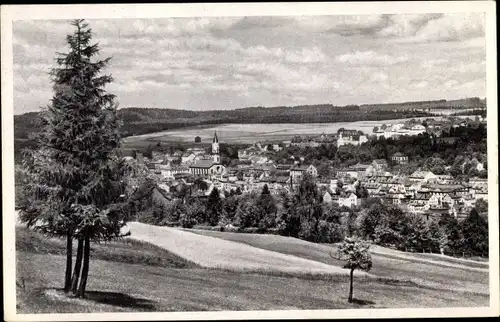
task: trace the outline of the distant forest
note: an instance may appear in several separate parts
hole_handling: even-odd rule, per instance
[[[467,98],[467,99],[448,101],[444,100],[400,103],[401,104],[382,104],[335,106],[330,104],[266,107],[250,107],[232,110],[221,110],[199,111],[170,109],[130,107],[118,110],[123,122],[121,132],[124,137],[199,125],[231,123],[241,124],[256,123],[316,123],[361,121],[374,120],[372,121],[403,118],[426,117],[434,116],[431,109],[440,109],[453,108],[460,109],[485,108],[486,102],[477,98]],[[44,112],[31,112],[20,115],[15,115],[14,124],[16,152],[25,147],[33,146],[33,142],[29,139],[29,134],[38,131],[41,127],[39,114]],[[421,110],[431,108],[430,113]]]

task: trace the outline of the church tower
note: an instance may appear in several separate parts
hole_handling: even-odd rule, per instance
[[[214,136],[212,144],[212,159],[214,163],[220,163],[219,145],[219,141],[216,132],[214,132]]]

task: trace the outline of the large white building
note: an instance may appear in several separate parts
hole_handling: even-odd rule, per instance
[[[384,129],[379,129],[375,132],[374,132],[378,139],[380,137],[391,138],[395,138],[403,136],[416,136],[425,133],[427,129],[423,125],[419,124],[413,125],[407,125],[400,123],[394,124],[389,126]]]
[[[364,135],[360,135],[357,131],[351,130],[343,130],[345,131],[340,131],[337,140],[337,147],[350,144],[353,145],[360,145],[368,141],[367,137]]]

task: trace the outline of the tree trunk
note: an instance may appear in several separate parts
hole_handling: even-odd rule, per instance
[[[85,232],[84,248],[83,261],[83,268],[78,292],[77,297],[81,298],[85,298],[85,291],[87,280],[89,268],[90,248],[90,242],[89,233]]]
[[[83,252],[84,244],[84,240],[81,236],[78,240],[77,254],[76,257],[75,265],[73,273],[72,281],[71,282],[71,290],[74,295],[76,295],[78,288],[78,282],[79,280],[82,263]]]
[[[68,228],[66,238],[67,236],[66,243],[66,266],[65,279],[64,290],[65,292],[69,292],[71,287],[72,265],[72,230]]]
[[[353,277],[354,269],[351,269],[350,274],[350,284],[349,291],[348,302],[353,302]]]

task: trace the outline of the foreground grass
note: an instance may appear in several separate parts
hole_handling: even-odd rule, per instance
[[[489,294],[489,277],[487,271],[477,271],[477,264],[471,263],[472,270],[444,266],[434,263],[426,262],[424,256],[403,258],[396,256],[396,251],[387,251],[388,255],[379,252],[372,254],[373,267],[370,273],[376,276],[400,280],[412,281],[417,284],[433,288],[485,294]],[[331,258],[330,252],[335,251],[335,245],[319,244],[311,243],[295,238],[272,235],[222,232],[202,230],[188,230],[194,233],[246,244],[251,246],[304,258],[332,265],[341,266],[343,262]],[[450,263],[456,263],[451,258]]]
[[[355,281],[354,297],[359,301],[351,304],[347,303],[348,282],[347,278],[330,281],[252,274],[195,268],[185,269],[171,268],[97,260],[92,260],[89,279],[87,300],[65,298],[57,289],[61,286],[64,269],[64,256],[23,252],[17,252],[17,276],[25,279],[25,288],[18,287],[18,313],[64,313],[138,311],[146,312],[159,311],[258,310],[367,308],[390,307],[433,307],[488,306],[488,296],[429,289],[410,285],[393,285],[375,280]]]
[[[395,280],[367,278],[356,278],[354,292],[357,302],[347,304],[348,278],[340,275],[294,274],[269,271],[251,272],[239,272],[216,269],[203,269],[153,245],[128,240],[93,246],[88,286],[88,299],[69,299],[60,291],[63,281],[65,261],[63,240],[48,239],[35,232],[22,228],[16,228],[16,251],[17,313],[73,313],[134,311],[139,312],[180,311],[319,309],[370,308],[488,306],[488,295],[439,290]],[[158,259],[154,261],[145,259],[151,254]]]
[[[163,267],[190,268],[199,267],[196,264],[154,245],[145,242],[141,242],[131,239],[125,238],[115,241],[98,244],[93,244],[91,248],[91,255],[93,259],[98,259],[131,264],[135,263]],[[63,255],[66,253],[66,247],[65,240],[54,238],[48,238],[38,233],[23,227],[16,227],[16,250],[24,252],[44,254]],[[76,243],[74,243],[74,253],[76,253]]]

